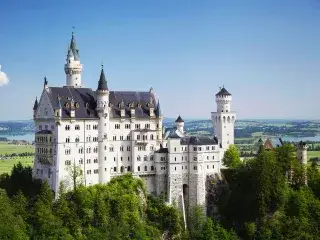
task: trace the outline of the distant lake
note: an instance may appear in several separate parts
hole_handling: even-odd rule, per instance
[[[34,141],[34,134],[29,133],[31,134],[19,135],[0,135],[0,137],[4,137],[8,139],[9,140],[21,140],[30,141],[30,142]]]
[[[320,140],[320,136],[318,135],[319,136],[309,137],[298,137],[286,136],[280,137],[283,139],[281,140],[292,142],[307,141],[312,141],[319,142]]]

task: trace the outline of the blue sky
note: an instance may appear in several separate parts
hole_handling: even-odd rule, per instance
[[[216,109],[214,94],[218,91],[218,87],[224,85],[233,95],[233,108],[240,118],[289,118],[320,119],[319,91],[320,85],[320,2],[316,0],[270,0],[266,1],[246,0],[192,0],[165,0],[157,1],[147,0],[43,1],[28,1],[22,0],[10,1],[0,0],[1,17],[0,38],[0,64],[9,79],[9,84],[0,86],[0,120],[31,119],[33,102],[36,96],[40,97],[43,86],[43,77],[47,76],[50,86],[61,86],[65,85],[64,62],[73,25],[83,67],[83,82],[86,87],[96,88],[102,61],[104,63],[109,85],[112,90],[148,90],[152,85],[160,99],[163,113],[167,117],[174,117],[180,114],[185,118],[210,118],[210,112]]]

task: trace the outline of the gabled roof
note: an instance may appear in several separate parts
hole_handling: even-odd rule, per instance
[[[53,106],[57,106],[58,102],[61,104],[62,114],[61,118],[70,118],[70,114],[71,100],[74,99],[75,109],[75,118],[81,119],[92,118],[99,118],[96,109],[96,98],[97,92],[89,88],[58,87],[49,87],[48,91],[48,95],[50,99]],[[145,92],[117,91],[110,91],[109,94],[110,110],[111,108],[110,115],[111,118],[121,118],[121,109],[124,103],[125,117],[131,117],[131,112],[130,108],[135,108],[135,118],[150,118],[150,98],[155,106],[156,102],[154,96],[149,91]],[[58,96],[60,100],[58,101]]]
[[[220,89],[220,91],[215,95],[218,96],[230,96],[231,95],[224,87]]]
[[[267,150],[273,150],[274,148],[274,147],[270,139],[269,138],[265,141],[264,146],[264,148]]]
[[[175,122],[178,123],[184,122],[180,115],[179,115]]]

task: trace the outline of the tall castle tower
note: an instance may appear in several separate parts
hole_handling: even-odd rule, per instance
[[[98,124],[98,146],[99,152],[98,156],[99,170],[99,183],[105,183],[110,180],[109,163],[110,159],[107,159],[107,155],[109,148],[108,143],[109,121],[110,116],[109,115],[110,110],[109,103],[109,91],[103,68],[103,64],[102,67],[100,77],[98,82],[97,95],[97,105],[96,109],[99,117]]]
[[[69,87],[81,88],[82,86],[81,76],[82,72],[82,65],[80,61],[79,51],[76,45],[75,37],[74,36],[74,32],[72,32],[72,36],[70,46],[69,44],[68,51],[66,61],[64,68],[66,76],[66,85]]]
[[[297,159],[301,162],[305,169],[304,168],[305,174],[304,172],[305,181],[306,186],[307,184],[307,161],[308,163],[307,150],[308,146],[305,142],[301,141],[298,144],[296,151]]]
[[[220,90],[216,95],[217,111],[211,113],[215,136],[217,137],[221,145],[220,144],[221,148],[225,151],[228,148],[230,144],[234,144],[234,126],[236,117],[236,113],[233,111],[231,111],[232,96],[224,87],[220,89]]]

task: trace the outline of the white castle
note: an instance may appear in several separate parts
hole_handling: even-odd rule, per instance
[[[107,183],[112,178],[130,172],[134,176],[142,178],[145,182],[149,192],[157,195],[165,194],[168,203],[177,202],[183,206],[188,205],[206,205],[206,195],[205,182],[208,176],[219,174],[222,167],[222,157],[229,145],[234,143],[234,125],[237,114],[231,110],[232,95],[223,87],[216,95],[217,111],[211,113],[215,133],[211,138],[200,136],[189,136],[184,130],[184,122],[180,116],[175,120],[176,126],[169,129],[164,129],[159,100],[157,100],[153,89],[144,92],[128,91],[113,91],[109,90],[103,68],[102,68],[96,91],[83,87],[81,78],[82,70],[79,53],[73,33],[64,68],[66,76],[66,87],[50,87],[46,78],[40,100],[36,99],[33,110],[34,122],[36,127],[35,140],[36,151],[33,170],[33,177],[47,181],[57,195],[61,183],[72,188],[74,180],[74,173],[72,169],[78,168],[82,183],[87,186],[102,183]]]

